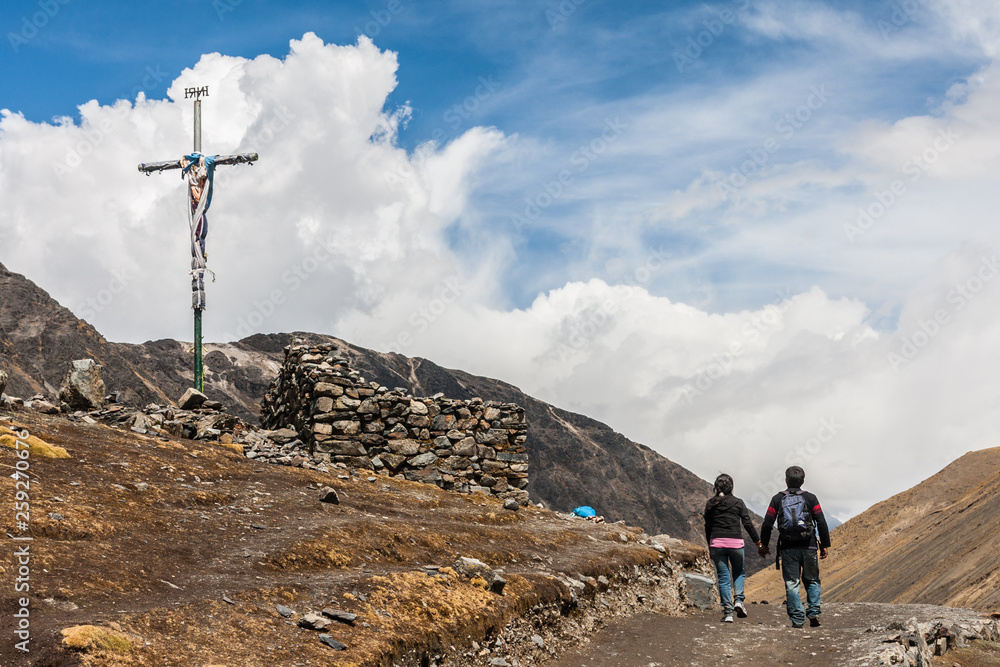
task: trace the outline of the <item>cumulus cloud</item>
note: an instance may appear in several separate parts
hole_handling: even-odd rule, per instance
[[[217,273],[205,319],[208,340],[257,331],[295,328],[329,330],[345,311],[371,312],[400,285],[416,292],[429,291],[458,268],[441,234],[461,213],[467,188],[484,158],[505,142],[501,132],[476,127],[446,146],[423,146],[419,158],[395,146],[398,128],[408,118],[409,108],[386,109],[386,98],[396,85],[397,57],[363,37],[353,46],[330,45],[310,33],[292,43],[285,59],[262,56],[250,60],[210,53],[172,82],[166,100],[117,101],[114,105],[82,104],[78,122],[64,117],[53,123],[33,123],[8,110],[0,122],[0,187],[7,205],[0,214],[0,227],[5,230],[4,261],[52,290],[54,296],[116,339],[141,340],[150,335],[189,337],[188,250],[181,181],[176,171],[142,177],[136,163],[173,159],[191,151],[192,103],[184,100],[184,88],[208,85],[211,93],[203,102],[204,152],[222,154],[257,150],[262,157],[254,167],[219,167],[208,239],[209,267]]]
[[[182,185],[175,171],[141,177],[135,164],[179,157],[191,147],[192,111],[184,87],[209,85],[203,118],[205,153],[260,152],[255,167],[219,167],[209,235],[209,267],[216,271],[205,318],[208,340],[233,339],[258,331],[313,330],[506,380],[548,402],[590,415],[709,479],[722,470],[737,476],[737,492],[758,505],[777,488],[773,476],[797,462],[832,512],[843,518],[911,485],[967,450],[996,445],[994,366],[1000,296],[992,212],[997,148],[995,67],[986,65],[928,112],[890,120],[849,117],[837,103],[855,93],[831,84],[834,101],[798,132],[731,198],[721,198],[715,183],[776,131],[774,110],[794,112],[824,79],[822,69],[766,75],[704,96],[667,94],[640,99],[604,151],[587,160],[543,217],[522,231],[507,222],[524,204],[505,185],[536,195],[619,115],[615,107],[594,108],[578,133],[562,144],[475,126],[445,145],[428,142],[408,152],[396,145],[411,109],[386,105],[396,85],[397,58],[362,36],[356,45],[336,46],[307,33],[284,58],[206,55],[169,85],[169,99],[82,104],[79,118],[36,124],[9,110],[0,119],[0,239],[4,264],[26,274],[112,339],[190,338],[189,257]],[[749,27],[767,39],[820,38],[829,11],[784,16],[767,2]],[[906,163],[951,130],[959,135],[903,193],[893,193],[892,180],[906,178]],[[711,295],[738,283],[753,291],[725,307]],[[511,297],[511,273],[521,283],[542,284],[527,300]],[[835,27],[833,41],[857,26],[857,16],[845,15]],[[975,35],[983,25],[955,18],[955,34]],[[857,225],[860,211],[873,219],[853,240],[844,225]],[[537,257],[532,234],[553,234]],[[585,202],[568,217],[556,208]],[[560,257],[563,242],[583,247]],[[769,273],[787,268],[789,281]]]

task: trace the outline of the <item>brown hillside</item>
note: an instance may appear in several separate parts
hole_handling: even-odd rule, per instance
[[[1000,451],[998,447],[968,453],[920,484],[872,507],[833,531],[831,555],[822,565],[823,601],[922,603],[994,611],[1000,608]],[[774,600],[783,599],[783,589],[779,574],[772,567],[753,576],[747,587],[753,597]]]
[[[526,638],[516,646],[497,640],[507,625],[535,608],[555,622],[605,587],[637,610],[653,608],[650,584],[626,600],[626,582],[639,578],[637,567],[678,573],[705,551],[677,542],[664,554],[643,543],[641,530],[621,524],[599,525],[532,506],[509,512],[498,500],[346,469],[325,473],[252,461],[220,443],[151,436],[26,412],[0,416],[0,468],[10,472],[18,461],[13,433],[30,444],[29,467],[20,481],[31,517],[14,517],[15,481],[5,471],[0,477],[0,496],[12,503],[0,522],[3,533],[32,541],[11,542],[0,556],[0,634],[0,665],[50,667],[160,667],[328,665],[344,667],[429,664],[429,655],[476,641],[490,650],[461,664],[484,665],[491,657],[545,653],[558,639],[546,624],[530,630],[545,635],[545,651]],[[348,648],[338,653],[320,642],[319,633],[298,626],[307,611],[327,608],[358,615],[327,630]],[[502,595],[489,591],[485,580],[459,577],[450,567],[459,556],[474,557],[503,572],[507,582]],[[30,655],[15,649],[16,611],[30,606]],[[338,491],[339,504],[319,502],[327,485]],[[403,655],[411,649],[428,654],[423,661]],[[616,598],[593,604],[609,612]],[[31,556],[15,558],[15,545]],[[15,578],[28,584],[15,592]],[[570,590],[566,575],[579,579]]]

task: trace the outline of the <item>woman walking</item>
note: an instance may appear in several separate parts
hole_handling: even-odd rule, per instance
[[[721,622],[732,623],[734,610],[738,617],[745,618],[747,614],[744,602],[744,542],[741,529],[741,524],[756,545],[760,547],[759,535],[752,522],[744,502],[733,494],[734,483],[732,477],[727,474],[719,474],[714,483],[715,495],[707,502],[704,514],[706,536],[711,559],[716,569],[720,599],[725,613]]]

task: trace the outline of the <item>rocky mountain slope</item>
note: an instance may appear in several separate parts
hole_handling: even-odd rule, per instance
[[[1000,447],[968,453],[920,484],[874,506],[843,524],[831,533],[833,547],[822,567],[823,601],[921,603],[995,611],[1000,607]],[[779,600],[784,597],[779,575],[772,568],[754,575],[747,586],[750,594],[759,598]]]
[[[283,349],[297,337],[310,342],[333,342],[366,378],[389,387],[406,387],[415,395],[432,395],[439,392],[454,398],[480,397],[517,403],[525,408],[529,426],[528,447],[532,462],[529,490],[534,501],[565,512],[581,504],[593,506],[610,521],[623,519],[654,534],[665,533],[698,542],[704,541],[700,515],[712,488],[705,480],[640,444],[632,442],[603,423],[544,403],[501,381],[443,368],[428,360],[375,352],[323,335],[297,333],[252,336],[234,343],[205,345],[206,394],[224,403],[230,412],[256,423],[260,401],[283,361]],[[70,361],[88,356],[104,366],[104,379],[109,391],[119,391],[123,402],[141,405],[151,402],[163,404],[175,401],[192,382],[190,345],[167,339],[136,345],[107,342],[93,327],[79,319],[26,278],[0,267],[0,367],[11,373],[7,394],[26,396],[39,392],[54,395]],[[758,559],[747,559],[750,568],[760,567]]]

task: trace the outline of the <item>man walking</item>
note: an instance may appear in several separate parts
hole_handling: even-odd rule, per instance
[[[779,533],[777,549],[786,590],[786,610],[794,628],[803,628],[807,616],[811,627],[818,627],[821,601],[821,593],[818,558],[826,559],[830,545],[829,530],[818,499],[814,494],[801,490],[805,477],[805,471],[799,466],[790,466],[785,473],[786,490],[778,493],[771,500],[761,528],[761,545],[758,550],[760,557],[766,557],[770,551],[768,546],[772,528],[777,520]],[[799,591],[801,583],[805,584],[807,595],[807,605],[804,611]]]

